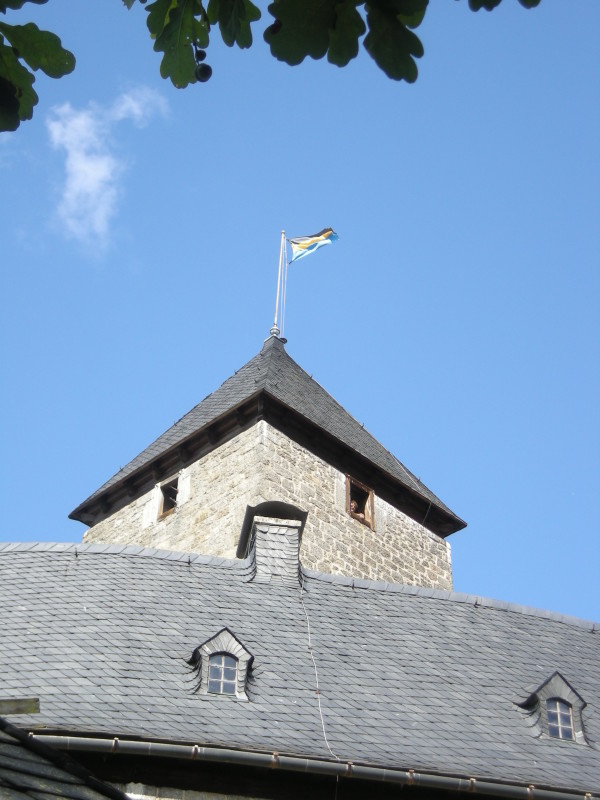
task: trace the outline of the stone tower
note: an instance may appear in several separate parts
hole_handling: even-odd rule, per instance
[[[231,558],[245,555],[249,528],[254,516],[300,520],[301,526],[300,560],[305,568],[354,577],[451,589],[452,585],[450,549],[445,537],[466,525],[379,443],[286,353],[282,340],[272,335],[257,355],[74,510],[69,516],[90,526],[84,537],[85,542],[130,544]]]

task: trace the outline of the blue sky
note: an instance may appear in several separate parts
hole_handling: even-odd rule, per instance
[[[140,5],[128,13],[118,0],[87,0],[85,4],[54,0],[32,12],[39,25],[56,31],[77,57],[76,73],[59,81],[38,78],[40,100],[33,121],[0,138],[0,179],[4,203],[0,224],[4,278],[0,324],[3,372],[1,540],[79,541],[85,527],[66,518],[76,505],[259,350],[272,322],[280,231],[298,237],[333,225],[340,241],[290,268],[286,323],[287,351],[469,525],[451,538],[456,589],[599,620],[598,523],[600,516],[600,96],[600,3],[545,0],[532,12],[509,0],[493,12],[475,14],[462,2],[433,2],[419,31],[426,50],[416,85],[397,84],[385,78],[365,53],[345,69],[310,60],[295,69],[271,59],[258,26],[251,51],[228,50],[214,35],[207,58],[214,71],[211,81],[179,92],[160,78]]]

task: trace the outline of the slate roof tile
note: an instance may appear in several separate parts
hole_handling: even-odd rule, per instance
[[[88,504],[123,482],[201,430],[262,391],[372,463],[374,467],[444,512],[456,522],[456,529],[464,527],[464,523],[432,492],[380,443],[287,354],[282,342],[277,337],[269,337],[260,352],[220,386],[216,391],[210,394],[111,478],[75,509],[70,516],[76,519]]]
[[[600,641],[593,623],[485,600],[447,592],[417,593],[410,587],[369,584],[358,590],[321,574],[306,575],[301,604],[299,587],[248,583],[244,563],[204,557],[190,565],[165,553],[125,548],[118,554],[87,546],[58,548],[49,545],[36,549],[0,547],[1,696],[39,696],[40,715],[13,718],[20,725],[187,742],[214,743],[250,749],[332,758],[324,742],[317,702],[315,678],[302,602],[310,620],[313,655],[317,664],[324,724],[330,745],[339,758],[391,767],[422,769],[594,791],[600,789],[600,696],[598,676]],[[590,746],[537,738],[515,704],[556,671],[564,675],[587,702],[584,718]],[[227,625],[254,655],[246,702],[194,693],[194,675],[186,662],[194,649]]]
[[[51,800],[59,797],[74,800],[103,800],[107,798],[127,800],[126,796],[116,789],[91,777],[87,771],[64,755],[50,749],[39,742],[30,740],[23,732],[11,725],[5,719],[0,719],[0,796],[8,797],[12,800]]]

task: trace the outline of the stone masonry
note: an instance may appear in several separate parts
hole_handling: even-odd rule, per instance
[[[448,589],[452,588],[450,547],[447,542],[375,495],[374,529],[349,516],[346,510],[346,476],[263,420],[180,471],[177,505],[172,514],[160,519],[161,497],[160,485],[93,525],[84,536],[84,542],[121,543],[234,558],[246,506],[276,500],[292,504],[309,512],[299,552],[302,564],[311,569],[346,576]]]

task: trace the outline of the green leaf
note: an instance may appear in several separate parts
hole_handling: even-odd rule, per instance
[[[364,46],[381,69],[391,78],[395,80],[405,80],[411,83],[417,79],[418,70],[414,59],[422,56],[424,52],[422,44],[418,37],[403,24],[398,18],[392,3],[375,6],[372,2],[366,5],[367,11],[367,23],[369,31],[364,40]]]
[[[341,67],[346,65],[349,61],[357,56],[359,47],[359,37],[365,33],[366,29],[365,23],[356,8],[356,0],[347,0],[335,6],[336,17],[334,28],[329,31],[329,40],[328,61]]]
[[[500,5],[501,0],[469,0],[469,6],[472,11],[477,11],[483,8],[488,11],[490,11]],[[528,9],[537,7],[542,0],[519,0],[519,2],[523,7]]]
[[[0,13],[6,13],[7,9],[13,10],[17,10],[21,8],[27,2],[31,2],[38,5],[45,4],[48,0],[0,0]]]
[[[469,0],[469,8],[474,11],[478,11],[482,8],[488,11],[492,10],[500,4],[501,0]]]
[[[191,83],[196,82],[195,71],[196,65],[194,55],[193,46],[204,48],[209,43],[208,27],[204,20],[203,10],[199,0],[177,0],[170,9],[168,13],[168,20],[161,33],[157,36],[154,46],[154,50],[164,52],[160,70],[163,78],[169,78],[177,88],[184,88]],[[200,16],[200,20],[195,17]]]
[[[21,64],[16,56],[12,47],[5,44],[0,35],[0,131],[16,130],[22,120],[31,119],[33,112],[33,107],[38,103],[38,96],[32,87],[35,80],[34,76]]]
[[[17,91],[15,86],[3,77],[0,76],[0,131],[14,131],[20,126],[19,107],[19,101],[17,97]]]
[[[177,7],[177,0],[154,0],[156,1],[148,5],[146,9],[148,13],[146,23],[152,38],[156,39],[161,34],[168,22],[171,9]]]
[[[207,11],[208,18],[211,24],[218,24],[225,45],[232,46],[236,42],[240,48],[249,48],[252,44],[252,36],[250,23],[260,19],[261,14],[258,8],[249,0],[210,0]]]
[[[0,31],[16,50],[19,58],[23,59],[34,70],[40,69],[52,78],[59,78],[73,71],[75,64],[75,59],[72,53],[62,47],[59,37],[50,32],[40,30],[34,23],[28,23],[24,25],[10,25],[0,22]]]
[[[267,8],[275,19],[275,23],[267,28],[264,34],[264,39],[269,45],[273,56],[291,65],[299,64],[308,56],[317,59],[322,58],[327,52],[329,45],[329,31],[334,28],[336,16],[335,7],[338,0],[304,0],[300,3],[295,0],[275,0]]]
[[[123,0],[124,5],[126,6],[129,11],[133,6],[135,4],[135,0]]]
[[[398,11],[396,11],[398,20],[408,27],[413,29],[419,26],[423,20],[426,12],[429,0],[400,0],[395,4]]]

